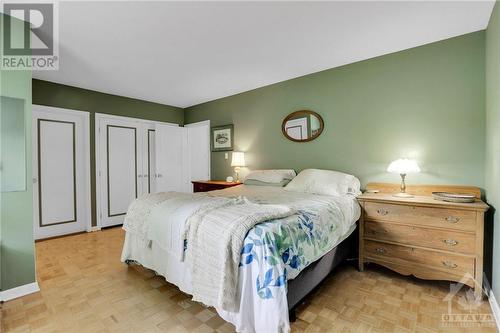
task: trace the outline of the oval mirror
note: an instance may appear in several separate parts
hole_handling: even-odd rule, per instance
[[[299,142],[307,142],[315,139],[322,133],[324,126],[323,118],[315,112],[307,110],[299,110],[301,111],[296,111],[290,114],[283,120],[282,127],[282,132],[285,137],[292,141]]]

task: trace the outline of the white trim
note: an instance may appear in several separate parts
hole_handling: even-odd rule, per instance
[[[492,310],[493,316],[495,320],[497,327],[497,332],[500,328],[500,308],[499,304],[496,299],[493,293],[493,291],[494,290],[490,289],[489,294],[489,300],[490,306]]]
[[[3,291],[0,292],[0,301],[4,302],[7,301],[27,295],[33,293],[40,291],[40,289],[37,282],[32,283],[13,288]]]
[[[85,209],[86,230],[90,231],[92,227],[91,193],[91,189],[90,146],[90,112],[85,110],[69,109],[49,106],[34,104],[32,104],[32,107],[36,107],[39,111],[46,112],[54,112],[74,116],[81,116],[83,120],[84,162],[85,172],[87,180],[85,183],[85,189],[86,193],[84,201]],[[34,176],[35,177],[32,170],[32,180]],[[34,151],[34,147],[32,147],[33,152]]]
[[[94,129],[95,141],[95,169],[96,179],[95,183],[96,189],[95,193],[96,201],[96,226],[92,227],[88,231],[90,232],[100,230],[102,226],[101,219],[102,212],[101,211],[101,205],[102,207],[101,199],[103,195],[101,192],[101,178],[99,175],[101,163],[100,126],[100,121],[105,119],[112,120],[133,121],[137,122],[141,124],[153,124],[156,128],[156,124],[162,124],[177,127],[181,126],[178,124],[144,119],[138,118],[121,116],[99,113],[95,113],[95,125]]]
[[[100,178],[101,180],[100,171],[100,127],[99,123],[102,118],[100,114],[96,113],[94,122],[94,132],[95,164],[95,200],[96,220],[96,224],[93,228],[101,229],[101,192],[100,194],[101,189]]]

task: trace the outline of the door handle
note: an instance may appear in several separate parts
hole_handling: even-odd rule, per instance
[[[34,184],[38,183],[38,179],[37,178],[33,178],[32,181],[33,185]]]

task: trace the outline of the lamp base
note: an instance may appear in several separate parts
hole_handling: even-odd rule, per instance
[[[394,197],[405,198],[410,198],[414,197],[414,195],[403,192],[401,192],[393,194]]]
[[[240,168],[241,167],[235,167],[234,170],[235,170],[236,178],[235,182],[240,182],[239,176]]]

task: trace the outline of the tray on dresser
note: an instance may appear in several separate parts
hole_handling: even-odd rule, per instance
[[[442,192],[432,192],[433,199],[450,202],[465,203],[471,203],[475,202],[476,197],[474,196],[476,195],[460,193]]]

